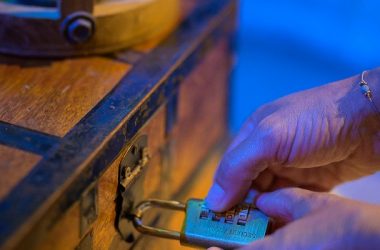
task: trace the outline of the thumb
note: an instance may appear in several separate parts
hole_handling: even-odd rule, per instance
[[[233,149],[225,154],[216,172],[214,179],[214,183],[207,196],[206,203],[209,208],[215,211],[224,211],[235,205],[244,198],[251,186],[253,180],[268,166],[268,162],[273,161],[276,153],[275,145],[270,134],[266,132],[264,133],[254,133]]]
[[[311,213],[322,207],[326,202],[330,194],[324,193],[319,193],[297,188],[285,188],[269,193],[264,193],[259,196],[256,201],[256,206],[262,211],[271,217],[280,219],[286,222],[290,222],[303,217],[306,215]]]

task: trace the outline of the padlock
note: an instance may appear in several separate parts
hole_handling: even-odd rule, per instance
[[[178,240],[184,245],[206,247],[216,246],[225,249],[231,249],[241,247],[259,239],[262,239],[266,234],[270,220],[270,218],[250,204],[241,204],[223,213],[216,213],[207,208],[203,200],[195,199],[188,200],[186,204],[175,201],[167,201],[154,199],[150,199],[142,202],[136,207],[133,222],[136,229],[141,233],[165,238]],[[181,232],[177,232],[165,229],[157,228],[143,224],[142,220],[144,213],[152,207],[166,208],[185,212],[185,218]]]

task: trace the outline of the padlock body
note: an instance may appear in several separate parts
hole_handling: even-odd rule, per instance
[[[181,234],[181,244],[207,247],[216,246],[225,249],[231,249],[240,247],[262,238],[265,236],[269,222],[269,217],[249,204],[243,204],[223,213],[215,213],[205,207],[204,200],[190,199],[187,203],[185,222],[184,223]]]

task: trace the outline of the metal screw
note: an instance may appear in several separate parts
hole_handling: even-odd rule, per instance
[[[89,40],[92,36],[94,32],[94,29],[93,24],[91,21],[84,18],[79,18],[73,21],[68,25],[66,34],[68,39],[72,42],[77,43],[83,43]]]

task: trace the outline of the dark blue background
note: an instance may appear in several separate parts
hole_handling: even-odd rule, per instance
[[[344,78],[357,74],[366,69],[380,66],[380,1],[374,0],[284,0],[280,1],[266,0],[240,0],[240,22],[239,27],[237,65],[233,79],[231,111],[231,129],[235,134],[243,122],[256,108],[265,103],[292,92],[301,90]],[[373,202],[380,203],[380,197],[377,192],[380,188],[380,173],[360,181],[339,187],[336,192],[352,198]]]
[[[380,1],[370,0],[289,0],[278,1],[268,0],[263,1],[253,0],[241,0],[240,5],[240,19],[238,41],[238,61],[234,79],[231,127],[235,133],[247,116],[259,106],[286,94],[344,78],[359,73],[365,69],[380,66]]]

